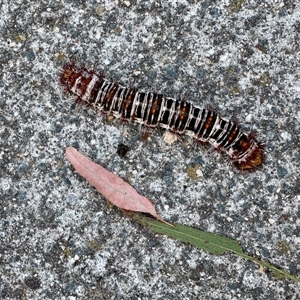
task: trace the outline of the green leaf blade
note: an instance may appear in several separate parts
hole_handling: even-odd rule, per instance
[[[149,219],[145,217],[141,217],[136,220],[144,225],[148,226],[152,230],[160,234],[163,234],[173,238],[192,245],[202,249],[212,254],[217,255],[221,255],[228,251],[236,253],[243,253],[242,249],[238,243],[234,240],[224,237],[192,228],[191,227],[175,223],[173,227],[162,223],[156,220]]]
[[[243,252],[242,248],[237,241],[211,233],[192,228],[188,226],[179,224],[174,224],[171,226],[162,222],[145,217],[137,213],[133,213],[131,216],[134,220],[147,227],[151,230],[157,233],[165,235],[183,242],[188,243],[194,246],[214,255],[221,255],[227,252],[231,252],[236,254],[243,258],[251,261],[259,265],[272,271],[277,279],[286,278],[295,281],[296,283],[300,283],[300,279],[296,277],[287,272],[276,267],[267,262],[261,261]]]

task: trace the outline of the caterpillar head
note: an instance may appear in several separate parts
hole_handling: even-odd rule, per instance
[[[234,165],[240,170],[245,171],[254,171],[263,164],[263,163],[265,159],[265,152],[264,154],[265,144],[262,142],[257,142],[253,140],[248,141],[250,142],[246,141],[241,142],[245,144],[241,145],[246,148],[244,157],[237,159],[234,161]]]

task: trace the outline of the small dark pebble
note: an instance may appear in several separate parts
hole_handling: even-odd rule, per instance
[[[119,144],[116,152],[122,159],[126,154],[129,150],[130,152],[130,147],[129,147],[126,145],[121,143],[122,144]]]
[[[79,143],[76,141],[72,143],[71,146],[77,149],[79,149]]]
[[[23,163],[18,166],[18,171],[21,173],[25,173],[28,169],[28,165]]]
[[[277,172],[279,178],[281,179],[285,177],[288,173],[287,169],[283,167],[278,167]]]
[[[41,282],[39,278],[37,277],[26,277],[24,281],[26,285],[30,288],[34,290],[36,290],[41,287]]]

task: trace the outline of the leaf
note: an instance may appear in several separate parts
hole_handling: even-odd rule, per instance
[[[251,261],[272,271],[276,278],[285,278],[290,279],[298,283],[300,282],[299,278],[283,270],[279,269],[267,262],[262,261],[244,253],[241,247],[237,241],[218,235],[206,232],[187,226],[179,224],[175,224],[171,227],[155,220],[145,217],[144,217],[134,212],[131,216],[134,220],[147,227],[153,231],[157,233],[166,235],[170,237],[192,245],[208,252],[215,255],[221,255],[227,252],[231,252],[238,255],[243,258]]]
[[[210,233],[195,229],[191,227],[175,223],[173,227],[169,227],[161,226],[154,220],[144,217],[136,217],[136,221],[140,222],[141,224],[146,225],[152,230],[158,233],[163,234],[184,242],[188,243],[204,250],[210,253],[215,255],[219,255],[223,254],[227,251],[231,251],[237,253],[243,253],[242,249],[237,242],[231,239]]]
[[[101,166],[96,164],[72,147],[67,147],[65,152],[67,158],[74,167],[78,173],[82,176],[92,185],[109,201],[116,206],[122,209],[132,211],[142,212],[150,214],[159,220],[164,222],[158,215],[152,203],[146,198],[138,194],[136,190],[122,179],[116,175],[110,172]]]

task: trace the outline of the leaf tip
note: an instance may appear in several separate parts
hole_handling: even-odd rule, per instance
[[[67,155],[73,151],[73,150],[77,150],[76,149],[70,146],[69,146],[65,148],[65,154]]]

